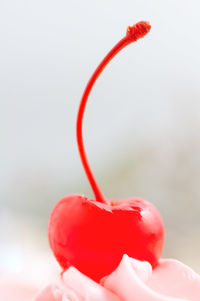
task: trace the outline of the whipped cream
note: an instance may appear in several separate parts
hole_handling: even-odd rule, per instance
[[[100,284],[95,282],[80,272],[75,267],[70,267],[55,284],[50,285],[43,290],[33,301],[148,301],[200,301],[200,276],[191,269],[185,265],[176,260],[168,259],[164,259],[160,260],[158,266],[152,271],[151,265],[147,262],[136,260],[125,255],[124,255],[119,265],[115,271],[101,280]]]

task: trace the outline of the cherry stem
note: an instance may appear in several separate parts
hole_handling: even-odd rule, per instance
[[[81,160],[87,176],[97,201],[103,203],[108,204],[102,193],[95,179],[91,169],[88,162],[83,143],[82,126],[83,117],[88,97],[95,82],[106,66],[112,59],[115,55],[125,47],[130,44],[145,36],[149,32],[151,27],[149,23],[144,21],[136,23],[133,27],[129,26],[126,33],[126,36],[119,41],[110,51],[105,57],[96,69],[88,82],[83,94],[79,107],[77,118],[76,130],[78,147]]]

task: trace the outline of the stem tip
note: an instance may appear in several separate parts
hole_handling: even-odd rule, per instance
[[[142,38],[150,31],[151,27],[150,23],[145,21],[141,21],[132,26],[130,26],[127,28],[126,37],[132,40],[132,41],[136,41],[141,38]]]

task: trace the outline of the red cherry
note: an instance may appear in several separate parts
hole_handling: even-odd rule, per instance
[[[72,195],[64,198],[57,203],[51,215],[49,225],[49,237],[50,245],[58,262],[65,269],[72,265],[85,274],[98,282],[102,277],[111,273],[117,267],[124,253],[136,259],[149,261],[155,267],[161,254],[163,246],[163,226],[161,217],[155,207],[149,202],[139,199],[128,199],[121,201],[112,202],[105,204],[91,200],[86,197],[79,195]]]
[[[126,36],[120,40],[106,56],[96,69],[89,81],[82,96],[77,119],[77,142],[82,163],[94,193],[96,200],[91,200],[86,197],[79,195],[73,195],[63,198],[55,207],[50,217],[49,226],[49,239],[50,245],[57,260],[64,269],[72,265],[90,277],[97,281],[102,277],[112,272],[117,266],[125,253],[134,258],[148,261],[155,267],[162,252],[164,241],[164,226],[160,215],[156,208],[150,203],[141,199],[130,198],[122,201],[109,201],[105,199],[98,186],[88,163],[83,143],[82,130],[82,122],[85,108],[88,97],[93,86],[98,77],[109,62],[119,51],[129,44],[136,41],[147,34],[151,27],[149,23],[145,22],[140,22],[135,25],[127,29]]]

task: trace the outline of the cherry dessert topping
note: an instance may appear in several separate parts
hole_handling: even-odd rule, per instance
[[[82,121],[87,100],[91,90],[95,82],[105,67],[114,56],[127,45],[145,36],[149,31],[151,27],[149,23],[142,21],[127,29],[126,36],[119,41],[104,58],[92,75],[84,91],[79,108],[77,120],[77,140],[79,151],[83,166],[94,193],[96,200],[92,200],[82,195],[70,195],[65,197],[59,201],[53,210],[50,217],[48,230],[50,246],[56,258],[64,270],[72,265],[85,274],[98,282],[104,276],[112,272],[117,267],[124,253],[131,257],[150,262],[154,268],[157,264],[158,260],[161,255],[164,243],[164,228],[161,216],[156,208],[150,203],[142,199],[132,198],[117,201],[113,201],[106,200],[99,188],[91,170],[87,159],[83,143],[82,130]]]

